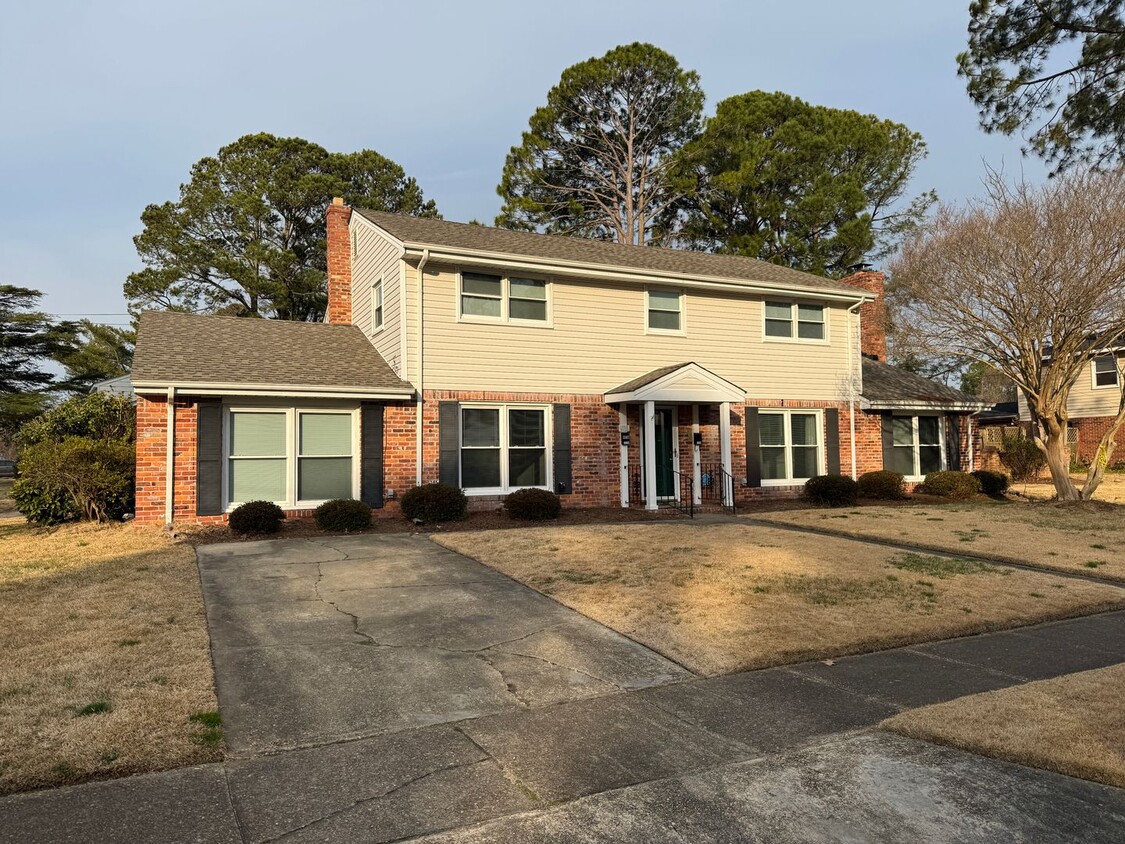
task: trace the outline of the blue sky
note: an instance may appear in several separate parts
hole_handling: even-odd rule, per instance
[[[302,136],[337,152],[373,148],[404,165],[449,219],[491,221],[500,204],[495,192],[504,157],[565,67],[625,42],[651,41],[700,73],[710,112],[717,100],[750,90],[780,90],[818,104],[860,110],[905,123],[923,134],[931,152],[915,177],[914,193],[933,186],[946,201],[978,195],[984,162],[1038,182],[1046,176],[1041,163],[1020,157],[1019,140],[986,135],[956,73],[954,57],[964,47],[968,0],[788,0],[784,2],[534,2],[413,0],[409,3],[270,0],[266,2],[90,2],[20,3],[6,0],[0,28],[0,281],[43,289],[45,311],[125,323],[122,282],[139,264],[132,243],[144,205],[174,198],[192,163],[247,132]]]

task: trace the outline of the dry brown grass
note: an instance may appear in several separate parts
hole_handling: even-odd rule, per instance
[[[1088,574],[1125,582],[1125,507],[1093,501],[1068,503],[1046,502],[1036,503],[975,501],[955,504],[929,505],[924,507],[894,506],[831,510],[820,509],[783,511],[755,514],[756,519],[841,532],[850,535],[868,537],[1026,563],[1047,569]]]
[[[1094,495],[1094,500],[1117,504],[1125,504],[1125,473],[1115,472],[1107,473]],[[1033,482],[1019,483],[1013,484],[1013,491],[1033,499],[1046,501],[1055,497],[1055,489],[1048,479],[1042,478]],[[1085,482],[1085,474],[1071,476],[1080,489]]]
[[[435,541],[474,558],[655,649],[698,672],[709,675],[870,650],[1025,624],[1049,618],[1125,606],[1125,589],[1001,567],[906,555],[846,540],[803,535],[779,529],[733,524],[670,524],[543,528],[434,536]]]
[[[172,542],[160,529],[121,525],[68,525],[49,532],[30,528],[20,519],[0,519],[0,652],[4,663],[0,681],[0,793],[192,764],[221,758],[221,731],[199,722],[200,714],[217,710],[202,602],[192,548]]]
[[[903,735],[962,748],[986,755],[1125,788],[1125,707],[1120,706],[1125,693],[1125,663],[970,696],[902,713],[884,722],[883,726]]]

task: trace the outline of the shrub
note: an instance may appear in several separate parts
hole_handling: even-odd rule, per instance
[[[824,475],[811,478],[805,483],[804,492],[805,499],[813,503],[823,506],[837,507],[854,505],[858,497],[858,483],[847,476],[841,475]]]
[[[334,499],[325,502],[317,507],[314,514],[316,524],[321,530],[350,532],[363,530],[371,526],[372,509],[364,502],[353,499]]]
[[[888,470],[866,472],[858,478],[858,495],[863,498],[886,500],[896,500],[905,498],[904,478],[902,474]]]
[[[279,532],[281,522],[286,516],[279,506],[272,502],[258,500],[245,503],[238,506],[230,513],[228,525],[232,531],[239,534],[270,534]]]
[[[924,481],[923,490],[926,494],[949,498],[955,500],[964,500],[969,499],[980,493],[982,488],[979,480],[970,474],[958,471],[940,471],[927,474]]]
[[[134,441],[135,437],[136,408],[128,397],[103,393],[91,393],[87,395],[73,397],[64,401],[27,423],[20,429],[17,439],[21,446],[28,446],[47,441],[60,441],[68,437],[84,437],[93,439]]]
[[[1002,465],[1009,470],[1012,480],[1019,482],[1034,479],[1047,465],[1046,456],[1033,440],[1020,436],[1003,436],[999,458]]]
[[[134,490],[135,454],[133,444],[123,440],[102,440],[81,436],[68,436],[59,441],[44,440],[24,448],[19,463],[20,479],[12,491],[18,508],[31,523],[47,525],[78,518],[96,521],[120,520],[134,509]]]
[[[441,483],[431,483],[412,488],[402,495],[401,508],[405,518],[427,523],[456,521],[465,517],[467,510],[467,499],[462,489]]]
[[[561,510],[561,500],[558,495],[548,490],[530,488],[516,491],[509,494],[505,497],[503,506],[509,516],[516,519],[534,521],[540,521],[558,518]]]
[[[980,484],[983,493],[992,497],[999,497],[1008,489],[1010,482],[1008,476],[1003,473],[989,470],[979,470],[971,473],[973,477],[977,479]]]

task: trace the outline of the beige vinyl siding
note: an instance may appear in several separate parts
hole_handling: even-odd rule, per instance
[[[360,327],[371,339],[377,350],[397,374],[402,375],[401,325],[400,312],[400,290],[403,263],[398,246],[366,224],[359,222],[357,216],[353,214],[349,236],[358,237],[358,254],[352,257],[352,323]],[[383,278],[383,328],[373,334],[372,313],[372,288],[379,278]]]
[[[1068,401],[1068,412],[1071,419],[1089,417],[1116,416],[1120,399],[1120,387],[1093,387],[1093,361],[1089,361],[1072,386]],[[1021,389],[1018,395],[1020,420],[1030,421],[1025,398]],[[1122,362],[1120,354],[1117,362],[1120,370]]]
[[[684,336],[647,333],[645,286],[548,276],[552,327],[458,321],[458,276],[455,267],[428,264],[425,271],[425,390],[458,390],[601,393],[652,369],[672,363],[694,361],[746,390],[751,398],[838,400],[848,366],[846,305],[826,308],[829,342],[763,342],[763,299],[760,295],[684,290],[683,313]],[[409,318],[412,332],[416,323],[417,270],[407,264]],[[410,358],[415,358],[416,341],[412,338]],[[418,375],[412,361],[410,379]],[[665,283],[653,289],[670,289]]]

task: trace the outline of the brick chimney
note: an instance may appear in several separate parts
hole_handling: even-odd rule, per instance
[[[883,362],[887,360],[886,338],[887,320],[885,301],[885,274],[881,272],[863,270],[841,279],[843,283],[863,289],[876,295],[875,301],[864,303],[860,308],[861,351],[863,356]]]
[[[325,322],[337,324],[352,324],[351,265],[351,244],[349,230],[351,210],[340,197],[335,197],[327,210],[326,217],[327,239],[327,280],[328,296]]]

